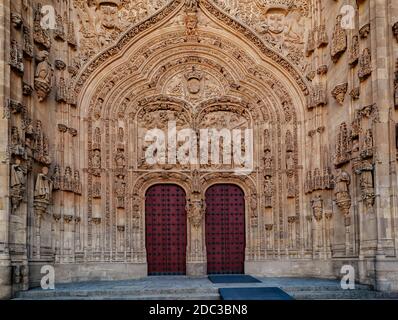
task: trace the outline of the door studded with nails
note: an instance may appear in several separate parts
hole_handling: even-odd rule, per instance
[[[146,244],[148,268],[148,275],[186,275],[186,269],[187,220],[186,213],[186,195],[183,189],[176,185],[153,185],[146,193],[145,205],[146,219]]]
[[[215,185],[209,188],[206,193],[206,238],[207,260],[207,270],[208,274],[244,274],[245,229],[245,200],[243,191],[238,186],[230,184],[221,184]]]

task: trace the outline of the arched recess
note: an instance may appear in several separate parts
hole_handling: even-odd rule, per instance
[[[238,180],[244,190],[250,190],[246,203],[246,213],[250,212],[247,225],[250,229],[245,256],[247,260],[263,259],[272,256],[273,252],[299,251],[298,244],[291,240],[300,236],[302,217],[301,202],[303,197],[301,165],[304,155],[298,141],[305,141],[304,125],[308,87],[295,67],[255,36],[251,31],[223,13],[206,1],[200,1],[196,34],[194,39],[187,34],[188,26],[183,23],[186,12],[182,1],[174,1],[160,15],[152,26],[150,22],[126,33],[115,47],[101,54],[82,70],[75,83],[80,118],[81,150],[86,150],[80,166],[86,169],[85,179],[88,198],[88,220],[97,219],[100,225],[95,234],[108,239],[103,250],[113,251],[119,231],[124,233],[126,261],[145,262],[142,190],[136,187],[159,179],[165,181],[176,178],[191,186],[187,192],[189,221],[187,262],[193,264],[188,269],[204,271],[205,250],[203,232],[204,178],[211,175]],[[178,120],[181,128],[200,128],[201,121],[213,112],[220,112],[219,119],[245,119],[254,133],[254,170],[246,177],[233,177],[234,171],[229,168],[210,165],[202,167],[169,165],[146,167],[139,164],[142,151],[140,129],[148,129],[146,123],[161,124],[163,120]],[[88,230],[87,250],[95,250],[91,236],[94,231]],[[133,199],[127,204],[120,204],[119,199],[124,196]],[[235,122],[229,121],[226,128],[232,129]],[[135,186],[133,192],[121,186]],[[267,233],[271,226],[272,236]],[[88,228],[97,228],[89,223]]]

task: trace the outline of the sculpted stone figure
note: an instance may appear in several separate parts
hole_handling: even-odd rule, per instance
[[[264,168],[267,169],[272,169],[272,165],[273,161],[271,151],[269,150],[265,150],[265,154],[263,158],[264,164]]]
[[[53,185],[52,181],[48,177],[48,168],[43,166],[42,172],[38,174],[36,181],[34,192],[34,207],[36,215],[41,216],[46,213],[51,201],[51,197],[53,189]]]
[[[22,164],[21,166],[21,162],[18,158],[12,166],[11,167],[10,187],[11,189],[11,201],[13,208],[13,210],[16,210],[21,202],[23,198],[24,190],[25,192],[26,175],[27,171],[25,167]]]
[[[318,195],[312,200],[311,201],[311,206],[313,211],[313,215],[316,220],[317,221],[319,222],[323,217],[323,201],[322,197]]]
[[[257,213],[257,196],[256,194],[252,194],[250,200],[250,204],[252,215],[253,218],[257,218],[258,214]]]
[[[53,184],[51,180],[47,177],[48,172],[48,168],[47,167],[43,167],[42,172],[38,174],[36,181],[34,195],[35,200],[38,200],[49,203],[51,199],[51,195],[53,188]]]
[[[49,63],[48,58],[49,53],[44,50],[40,51],[37,57],[37,60],[40,61],[36,69],[34,83],[35,90],[37,91],[37,95],[40,102],[44,101],[50,92],[52,87],[52,83],[53,71],[52,65]]]
[[[273,185],[271,176],[267,176],[265,177],[264,188],[265,206],[267,208],[271,208],[272,206],[272,205]]]
[[[70,167],[68,165],[65,169],[65,172],[63,180],[63,190],[66,191],[73,191],[73,182],[72,171]]]
[[[123,176],[117,176],[115,182],[115,188],[116,202],[116,206],[119,208],[124,208],[125,206],[126,186],[126,184]]]
[[[93,168],[97,169],[101,168],[101,154],[100,150],[94,150],[92,161]]]
[[[186,206],[187,216],[193,227],[198,228],[201,226],[206,208],[206,205],[203,199],[200,199],[196,197],[192,198],[194,199],[188,199],[187,202]]]
[[[125,157],[124,155],[124,151],[122,149],[118,149],[117,152],[116,156],[115,154],[115,159],[116,167],[120,169],[125,167],[126,163]]]
[[[334,191],[336,199],[336,203],[337,205],[344,215],[348,215],[351,207],[351,198],[349,188],[351,181],[350,175],[345,171],[341,170],[340,170],[336,178],[335,187],[335,191]]]
[[[15,126],[14,125],[11,129],[11,145],[12,153],[15,155],[22,156],[25,154],[25,150],[22,144],[19,133],[18,128]]]
[[[294,157],[293,152],[287,152],[286,155],[286,170],[289,171],[294,170],[295,165],[294,164]]]
[[[73,189],[74,193],[75,193],[80,195],[82,192],[82,185],[80,179],[80,175],[79,170],[75,170],[74,173],[74,182]]]
[[[60,190],[62,186],[61,187],[62,180],[61,176],[60,169],[59,165],[55,165],[54,170],[54,172],[52,176],[53,186],[53,190]]]

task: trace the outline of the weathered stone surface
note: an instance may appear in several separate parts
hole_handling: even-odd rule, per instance
[[[177,184],[185,190],[187,202],[187,274],[202,275],[206,273],[206,190],[214,184],[237,184],[245,194],[246,272],[261,275],[339,277],[343,261],[354,266],[360,282],[377,285],[383,291],[398,291],[398,241],[396,192],[398,141],[396,137],[398,94],[397,38],[398,2],[362,0],[354,8],[356,25],[349,27],[341,11],[341,1],[328,1],[312,8],[313,1],[268,0],[238,1],[201,0],[147,1],[89,1],[81,0],[20,2],[4,0],[0,4],[0,80],[0,104],[3,108],[0,120],[0,298],[6,298],[39,282],[41,265],[54,264],[57,278],[65,282],[95,279],[122,279],[147,275],[145,208],[146,190],[156,184]],[[251,129],[253,133],[253,167],[241,174],[247,163],[237,163],[233,156],[251,149],[242,145],[229,153],[224,144],[219,155],[222,160],[230,156],[234,161],[223,163],[148,162],[146,132],[156,128],[167,132],[172,122],[178,132],[191,128],[196,133],[203,129]],[[42,5],[54,5],[57,25],[55,30],[42,29]],[[161,146],[154,152],[161,155],[165,148]],[[200,157],[209,151],[198,150]],[[167,133],[161,141],[170,141]]]

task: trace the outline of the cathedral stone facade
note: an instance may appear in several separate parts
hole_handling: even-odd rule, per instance
[[[353,266],[357,282],[374,285],[377,290],[398,292],[398,206],[396,122],[398,118],[398,2],[394,0],[103,0],[1,0],[0,5],[0,95],[2,112],[0,124],[0,298],[8,298],[17,292],[40,284],[42,265],[54,266],[56,282],[139,278],[154,274],[170,273],[196,276],[210,273],[241,272],[258,275],[338,278],[343,265]],[[211,128],[250,129],[253,134],[253,171],[237,175],[231,164],[146,163],[145,130],[154,128],[165,129],[171,120],[178,130]]]

